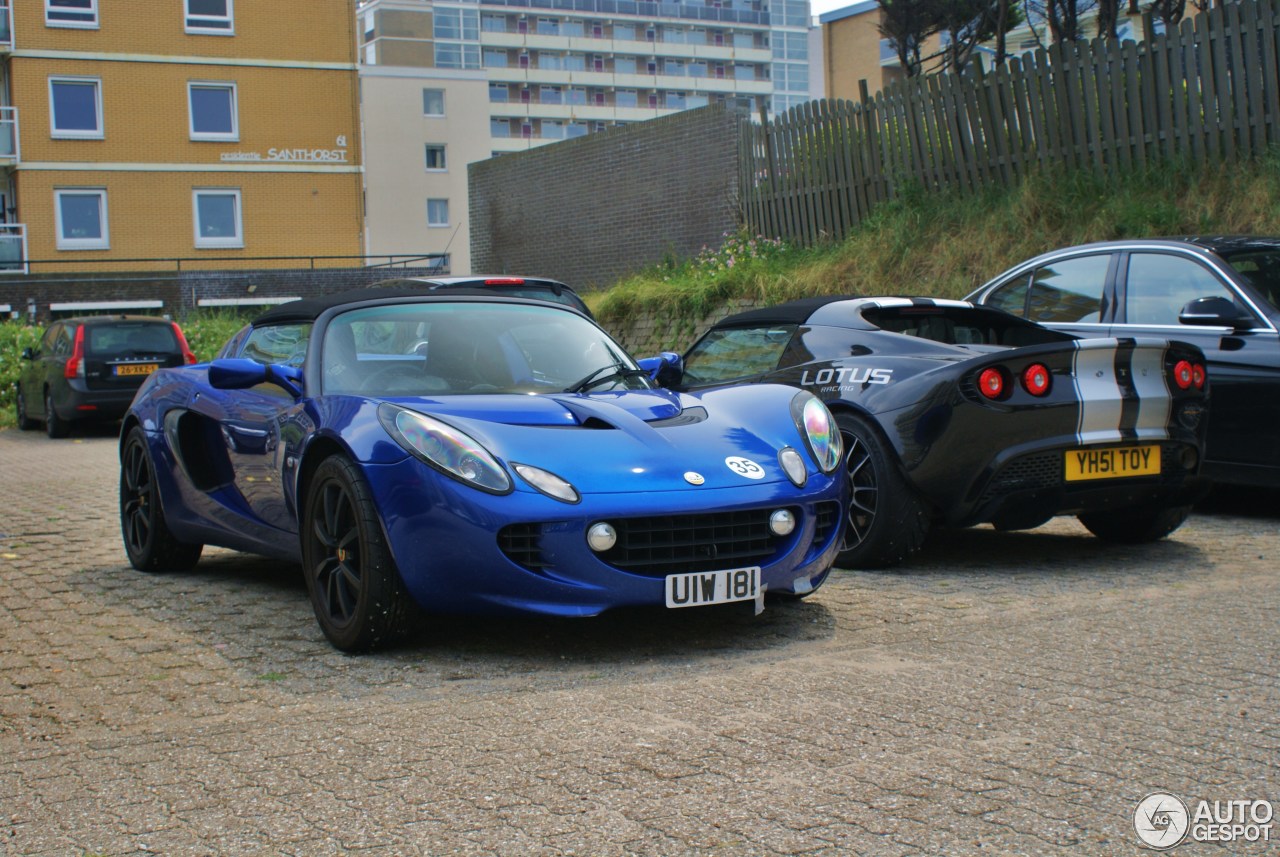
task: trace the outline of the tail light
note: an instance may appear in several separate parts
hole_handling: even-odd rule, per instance
[[[979,390],[986,398],[994,400],[1002,398],[1005,391],[1005,378],[1004,373],[1000,368],[992,367],[983,370],[979,376],[978,383]]]
[[[1180,389],[1185,390],[1189,389],[1194,382],[1194,370],[1192,364],[1186,360],[1181,360],[1174,366],[1173,375],[1173,379],[1175,383]]]
[[[1193,365],[1192,370],[1192,378],[1193,384],[1197,390],[1203,390],[1206,379],[1206,370],[1204,366],[1198,363]]]
[[[1036,363],[1028,366],[1022,375],[1022,383],[1027,392],[1037,397],[1046,395],[1049,391],[1051,383],[1051,377],[1048,368],[1042,364]]]
[[[185,337],[178,324],[172,323],[173,330],[183,355],[184,362],[189,365],[197,363],[197,358],[191,350]]]
[[[523,278],[511,277],[503,278],[489,278],[484,280],[484,285],[490,286],[495,285],[523,285],[525,281]]]
[[[85,378],[84,355],[84,325],[77,325],[71,356],[67,360],[64,369],[64,376],[68,379],[79,377]]]

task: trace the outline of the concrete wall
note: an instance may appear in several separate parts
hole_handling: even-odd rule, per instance
[[[550,276],[584,290],[608,285],[623,276],[669,257],[694,256],[704,245],[719,246],[724,233],[737,229],[738,115],[713,105],[472,164],[469,173],[472,272]]]
[[[94,274],[0,277],[0,306],[8,305],[10,309],[3,317],[8,318],[12,312],[25,321],[33,320],[29,310],[34,306],[34,320],[43,323],[51,317],[50,304],[76,302],[162,301],[161,308],[123,309],[118,311],[165,315],[180,319],[199,309],[201,300],[257,300],[273,297],[311,297],[342,290],[364,287],[386,279],[420,276],[438,276],[440,272],[413,268],[369,268],[360,267],[309,270],[283,269]],[[242,306],[245,312],[265,311],[269,305],[246,305]]]

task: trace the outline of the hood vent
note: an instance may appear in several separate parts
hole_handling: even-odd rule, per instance
[[[662,428],[697,424],[704,421],[709,417],[707,411],[701,407],[690,407],[674,417],[650,421],[648,425],[655,428]]]

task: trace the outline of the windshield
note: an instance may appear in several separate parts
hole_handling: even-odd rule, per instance
[[[349,311],[334,318],[326,328],[322,354],[324,392],[378,397],[443,395],[447,394],[585,392],[649,389],[652,385],[618,343],[585,318],[553,307],[471,302],[424,302],[371,307]]]

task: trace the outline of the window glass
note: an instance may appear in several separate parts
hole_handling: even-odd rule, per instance
[[[67,26],[96,27],[98,23],[97,14],[97,0],[46,0],[45,5],[46,24],[50,26]]]
[[[1256,295],[1275,309],[1280,310],[1280,250],[1272,250],[1257,252],[1253,251],[1232,255],[1226,260],[1237,273],[1253,287]]]
[[[235,85],[230,83],[190,83],[189,88],[189,105],[190,135],[192,139],[213,139],[222,140],[238,138],[238,129]]]
[[[1026,315],[1026,301],[1030,279],[1029,274],[1022,274],[1018,278],[1002,285],[989,294],[983,302],[984,305],[993,307],[1013,314],[1022,317]]]
[[[567,91],[566,103],[574,105],[585,105],[587,102],[587,93],[585,88],[579,87],[572,87]]]
[[[581,37],[585,36],[584,24],[580,21],[565,20],[561,26],[561,34],[566,36],[577,37]]]
[[[490,102],[507,102],[509,98],[509,92],[507,84],[490,84],[489,89],[489,98]]]
[[[558,35],[560,30],[559,21],[553,19],[539,18],[536,25],[536,33],[542,35]]]
[[[635,40],[635,27],[631,25],[618,24],[614,23],[612,30],[613,39],[618,40]]]
[[[688,385],[711,384],[763,374],[776,368],[783,353],[796,330],[796,325],[775,325],[766,327],[720,329],[711,331],[691,349],[685,360],[684,383]]]
[[[86,355],[96,357],[121,357],[163,354],[176,354],[180,352],[172,324],[154,322],[135,321],[105,324],[101,323],[85,326],[85,339]]]
[[[56,137],[102,137],[102,125],[99,94],[101,85],[97,79],[79,78],[50,78],[52,134]]]
[[[616,57],[614,61],[614,72],[617,74],[636,74],[636,59],[629,57]]]
[[[445,146],[437,144],[427,144],[425,147],[425,153],[426,169],[431,170],[446,170]]]
[[[540,52],[537,56],[537,67],[541,69],[555,70],[559,70],[563,68],[564,62],[563,58],[558,54],[546,52]]]
[[[106,192],[101,189],[56,190],[57,246],[61,249],[106,249],[109,245],[107,229]]]
[[[491,119],[491,127],[490,136],[496,138],[506,138],[510,136],[510,124],[508,119]]]
[[[447,227],[449,223],[448,199],[427,199],[427,219],[429,227]]]
[[[638,104],[638,95],[636,90],[617,90],[615,97],[615,105],[619,107],[636,107]]]
[[[1206,268],[1191,259],[1156,253],[1132,253],[1129,258],[1126,286],[1125,319],[1128,324],[1161,325],[1178,325],[1180,311],[1185,304],[1200,297],[1221,297],[1234,301],[1234,295]]]
[[[223,34],[231,34],[233,26],[233,0],[185,0],[186,8],[186,19],[185,26],[188,31],[199,31]]]
[[[540,86],[539,102],[545,104],[560,104],[563,100],[561,88],[557,86]]]
[[[1104,254],[1062,260],[1038,269],[1032,277],[1028,317],[1035,322],[1075,322],[1098,323],[1102,296],[1111,259],[1110,255]]]
[[[584,71],[586,68],[586,59],[585,55],[579,54],[569,54],[563,58],[563,69],[571,71]]]
[[[310,323],[276,325],[254,328],[244,343],[239,356],[265,364],[285,364],[299,368],[303,365],[311,329]]]
[[[425,115],[432,116],[445,116],[444,103],[444,91],[440,89],[423,89],[423,110]]]
[[[240,195],[238,190],[207,189],[193,191],[193,202],[195,218],[195,243],[197,247],[243,247],[243,236],[241,230]]]
[[[491,68],[502,68],[507,67],[508,63],[507,51],[503,50],[485,50],[483,56],[484,66]]]

